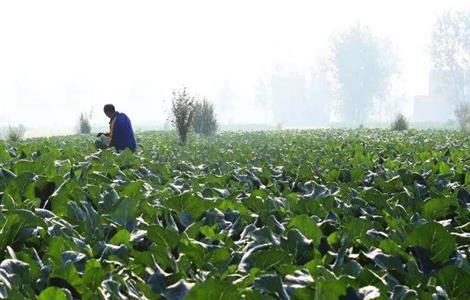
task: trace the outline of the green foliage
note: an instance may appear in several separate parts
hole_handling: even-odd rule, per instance
[[[439,282],[445,289],[449,297],[456,299],[461,299],[467,297],[470,292],[470,284],[469,286],[470,278],[470,273],[456,266],[448,266],[440,270],[437,277]]]
[[[55,287],[48,287],[48,288],[42,291],[38,298],[38,300],[52,300],[50,299],[59,300],[65,300],[72,299],[71,295],[68,295],[65,290]]]
[[[221,133],[210,139],[196,139],[184,148],[177,146],[174,132],[151,132],[139,133],[143,151],[115,153],[109,149],[97,152],[87,136],[82,135],[21,141],[11,146],[0,143],[0,298],[13,299],[199,299],[359,299],[390,298],[395,299],[470,298],[468,251],[470,208],[470,185],[467,163],[470,159],[470,136],[456,131],[329,130],[238,133]]]
[[[443,226],[438,223],[425,223],[427,224],[420,225],[415,228],[406,239],[407,243],[411,246],[417,246],[422,248],[428,250],[430,255],[429,257],[432,262],[446,262],[451,254],[456,249],[455,239]]]
[[[7,141],[14,142],[18,142],[22,140],[24,135],[26,131],[26,128],[22,125],[21,124],[18,126],[9,126],[9,127],[5,135]]]
[[[344,32],[340,33],[332,42],[330,62],[334,88],[340,101],[340,108],[342,115],[343,121],[347,122],[360,123],[367,121],[376,99],[383,101],[388,93],[392,77],[397,71],[396,64],[396,58],[391,50],[392,48],[388,42],[376,36],[366,27],[360,24],[356,24]]]
[[[189,94],[186,87],[181,88],[183,89],[177,90],[173,90],[172,107],[172,114],[170,118],[171,122],[176,129],[180,139],[181,144],[185,145],[187,142],[187,137],[192,123],[194,111],[195,98]]]
[[[470,103],[468,102],[462,102],[457,104],[455,109],[454,112],[456,118],[459,125],[460,130],[466,132],[470,129]]]
[[[205,97],[203,100],[195,103],[194,108],[193,127],[195,132],[199,134],[203,134],[206,136],[212,136],[216,133],[218,126],[216,117],[214,112],[214,108],[213,104],[208,101]]]
[[[470,70],[469,60],[470,62],[470,11],[445,11],[438,17],[434,25],[432,36],[431,53],[431,59],[437,72],[440,76],[439,81],[439,93],[446,96],[448,100],[456,104],[462,103],[469,100],[468,87],[468,73]]]
[[[401,113],[396,116],[394,121],[392,122],[391,129],[397,131],[403,131],[408,129],[409,127],[406,117],[402,114]]]
[[[219,299],[236,300],[241,298],[236,288],[232,283],[228,281],[223,281],[214,279],[210,279],[202,283],[193,287],[188,295],[188,299],[202,299],[200,300],[209,299]]]
[[[79,133],[84,134],[90,134],[92,129],[91,124],[92,113],[90,112],[89,114],[85,113],[81,113],[79,119]]]

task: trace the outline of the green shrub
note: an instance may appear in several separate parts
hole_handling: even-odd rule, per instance
[[[212,136],[217,132],[218,126],[214,111],[214,105],[208,101],[204,98],[202,102],[196,102],[194,108],[193,127],[195,132],[199,134],[203,134],[206,136]]]
[[[464,131],[468,131],[470,127],[470,103],[468,102],[464,102],[457,104],[454,113],[458,123],[460,130]]]
[[[187,144],[187,136],[191,126],[194,112],[194,97],[189,94],[186,87],[182,87],[184,88],[177,90],[173,90],[172,109],[171,122],[176,129],[180,139],[181,144]]]
[[[11,142],[17,142],[22,140],[26,130],[24,126],[20,124],[19,126],[15,127],[9,126],[8,130],[6,134],[6,140],[10,141]]]
[[[79,133],[82,134],[90,134],[91,132],[91,123],[92,113],[90,112],[89,114],[85,113],[81,113],[79,119]]]
[[[399,113],[396,117],[391,126],[391,129],[397,131],[401,131],[406,130],[410,127],[406,118],[403,114]]]

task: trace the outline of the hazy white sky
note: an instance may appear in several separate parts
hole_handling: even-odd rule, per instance
[[[111,102],[130,116],[134,123],[165,122],[172,88],[186,85],[193,91],[211,98],[216,97],[221,85],[228,82],[245,107],[252,107],[255,82],[270,72],[274,64],[288,64],[301,71],[308,71],[320,60],[328,47],[331,36],[357,22],[369,26],[374,33],[390,38],[401,58],[402,74],[401,86],[407,95],[426,93],[429,65],[428,50],[432,25],[437,15],[447,9],[470,9],[470,0],[414,1],[406,0],[384,1],[380,0],[280,1],[225,1],[221,0],[207,1],[69,1],[0,1],[0,125],[21,123],[35,127],[72,128],[75,124],[79,113],[94,108],[96,125],[106,125],[106,120],[101,110],[103,104]],[[256,122],[257,116],[255,111],[242,112],[238,110],[232,113],[226,112],[222,118],[236,122]]]

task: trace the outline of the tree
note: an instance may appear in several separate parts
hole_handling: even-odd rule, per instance
[[[384,99],[388,92],[392,77],[396,72],[396,62],[390,46],[386,41],[375,36],[367,29],[358,24],[334,38],[331,49],[330,66],[335,89],[340,105],[343,119],[348,122],[362,123],[368,119],[368,114],[377,100]]]
[[[271,77],[270,83],[271,87],[272,107],[273,121],[280,125],[284,124],[294,126],[303,125],[303,118],[307,115],[306,110],[306,80],[305,75],[301,73],[284,66],[277,66]]]
[[[391,125],[391,129],[395,131],[402,131],[407,130],[409,126],[406,118],[402,113],[398,113],[400,114],[397,114],[394,120]]]
[[[302,72],[295,71],[288,66],[279,64],[275,66],[274,70],[267,79],[259,79],[255,86],[255,101],[258,107],[258,114],[260,118],[264,115],[263,119],[267,122],[274,122],[279,126],[285,125],[292,126],[316,126],[328,124],[330,117],[332,95],[329,82],[327,76],[327,71],[324,63],[318,63],[315,69],[312,69],[308,76]]]
[[[431,53],[431,57],[435,68],[445,73],[446,75],[443,83],[445,96],[452,102],[457,104],[466,101],[469,95],[468,86],[469,88],[468,75],[470,67],[470,12],[466,12],[448,11],[440,16],[435,23],[432,36]]]
[[[271,87],[268,79],[258,79],[255,86],[254,94],[254,98],[260,118],[259,119],[259,123],[263,122],[267,124],[271,122],[273,118],[272,95]]]
[[[325,64],[319,61],[314,69],[311,70],[310,75],[310,79],[307,85],[306,96],[306,113],[308,113],[309,121],[308,125],[312,125],[319,126],[328,124],[330,121],[330,115],[333,108],[333,102],[334,96],[332,92],[330,83],[329,81],[327,69]]]
[[[187,136],[192,122],[194,110],[194,97],[189,94],[186,87],[182,87],[184,88],[177,90],[173,90],[172,107],[172,111],[171,122],[176,129],[180,138],[181,143],[184,145],[187,143]]]
[[[9,126],[8,130],[6,134],[6,139],[11,142],[18,142],[22,140],[24,135],[26,131],[26,129],[24,125],[21,124],[16,127]]]
[[[79,119],[79,133],[84,134],[90,134],[91,132],[91,124],[92,112],[88,113],[90,114],[85,113],[81,113]]]
[[[199,134],[203,134],[206,136],[211,136],[215,134],[217,130],[218,126],[216,116],[215,118],[214,108],[213,104],[209,102],[205,97],[203,100],[195,103],[194,108],[193,127],[195,132]]]
[[[226,123],[232,123],[233,121],[232,117],[234,112],[236,108],[237,96],[234,92],[234,90],[229,80],[230,79],[225,78],[223,82],[217,89],[214,99],[223,122]]]
[[[454,112],[459,125],[459,128],[463,131],[468,131],[470,124],[470,103],[468,102],[461,102],[456,105]]]

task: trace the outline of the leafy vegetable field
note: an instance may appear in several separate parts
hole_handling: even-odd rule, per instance
[[[409,132],[371,131],[317,130],[270,133],[224,133],[210,140],[193,137],[186,147],[180,147],[172,133],[149,132],[138,135],[141,148],[135,155],[129,152],[117,154],[110,151],[96,152],[90,136],[26,140],[18,144],[0,144],[0,298],[23,299],[404,299],[470,299],[470,242],[470,137],[456,132],[432,131]]]

